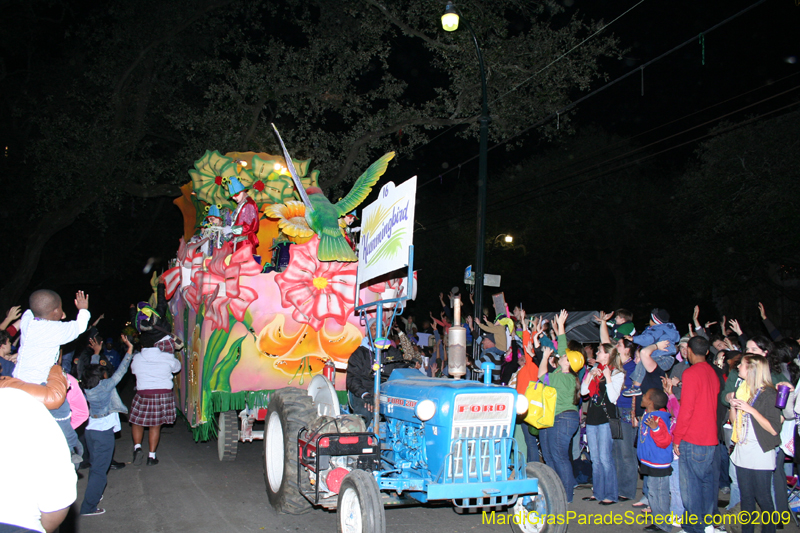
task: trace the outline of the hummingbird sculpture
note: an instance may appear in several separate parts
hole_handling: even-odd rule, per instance
[[[299,212],[300,202],[288,202],[284,205],[291,208],[295,216],[289,220],[280,215],[283,204],[275,204],[265,209],[265,213],[269,218],[280,218],[279,228],[289,236],[309,237],[315,234],[320,238],[317,257],[321,261],[331,261],[354,262],[358,259],[346,240],[338,223],[339,218],[351,212],[366,199],[373,187],[385,172],[389,161],[395,156],[395,152],[389,152],[373,163],[357,180],[347,195],[335,204],[332,204],[318,187],[304,188],[277,128],[272,124],[294,183],[302,200],[304,215]]]

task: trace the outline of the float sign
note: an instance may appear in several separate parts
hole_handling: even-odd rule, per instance
[[[360,282],[368,281],[382,275],[408,266],[409,246],[413,245],[414,214],[417,176],[415,176],[396,187],[392,181],[381,187],[378,199],[362,210],[362,233],[359,249],[358,277]]]

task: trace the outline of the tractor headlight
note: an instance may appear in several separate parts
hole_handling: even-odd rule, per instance
[[[518,395],[516,401],[516,411],[519,416],[526,413],[528,409],[528,398],[523,395]]]
[[[430,420],[434,415],[436,411],[436,404],[431,400],[427,399],[418,403],[416,407],[415,413],[418,419],[424,422]]]

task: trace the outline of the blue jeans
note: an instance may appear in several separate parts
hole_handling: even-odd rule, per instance
[[[630,424],[623,420],[621,424],[623,439],[613,439],[613,452],[618,483],[619,496],[625,497],[631,499],[635,498],[637,490],[638,477],[636,448],[634,446],[636,440],[637,430]],[[619,408],[622,412],[632,410]]]
[[[662,370],[667,371],[675,364],[675,355],[667,355],[662,353],[659,355],[652,355],[652,359]],[[636,366],[634,370],[631,374],[631,380],[636,383],[641,384],[647,372],[641,360]]]
[[[349,403],[352,413],[356,414],[365,418],[366,423],[368,427],[373,418],[373,413],[369,411],[366,404],[364,400],[355,396],[352,392],[348,392]]]
[[[113,457],[115,442],[113,428],[104,431],[86,430],[85,435],[88,445],[91,465],[84,497],[80,510],[80,514],[87,514],[95,511],[107,484],[107,474]]]
[[[672,464],[673,471],[670,477],[670,509],[672,514],[676,516],[682,516],[684,512],[684,509],[681,497],[680,486],[680,476],[679,459],[674,458]]]
[[[771,494],[773,478],[773,472],[766,470],[754,470],[740,467],[736,467],[737,476],[741,494],[741,510],[755,514],[757,502],[762,513],[772,513],[775,509]],[[774,533],[777,527],[774,520],[761,521],[761,533]],[[754,523],[749,521],[741,526],[742,533],[754,533]],[[786,489],[782,489],[785,494]]]
[[[540,462],[539,449],[539,443],[536,436],[531,434],[529,430],[532,427],[526,423],[522,423],[522,430],[527,450],[526,462]],[[541,439],[541,430],[540,435],[539,439]]]
[[[679,445],[680,481],[680,488],[682,500],[686,513],[690,516],[696,516],[697,524],[691,524],[687,520],[682,526],[687,533],[704,533],[705,524],[713,524],[713,515],[717,513],[718,489],[718,463],[715,464],[716,454],[716,445],[708,446],[696,445],[683,440]]]
[[[649,504],[651,508],[653,517],[659,516],[666,517],[670,512],[670,493],[669,482],[670,476],[657,477],[655,476],[647,476],[648,484],[648,496]],[[669,524],[660,523],[656,526],[665,531],[670,532],[673,527]]]
[[[618,501],[618,489],[615,464],[612,449],[612,438],[609,423],[599,425],[587,425],[586,427],[589,450],[592,458],[593,492],[593,496],[598,500]]]
[[[546,464],[556,471],[564,487],[568,503],[572,503],[576,483],[570,458],[570,442],[579,425],[579,415],[577,410],[569,410],[555,415],[553,427],[541,429],[539,434],[543,453]]]
[[[730,490],[731,488],[729,504],[726,506],[726,510],[731,510],[736,504],[740,503],[741,499],[736,468],[736,466],[729,460],[729,476],[731,480]]]
[[[786,488],[786,477],[784,471],[784,465],[785,455],[782,449],[778,446],[777,450],[776,461],[776,468],[772,474],[773,487],[772,492],[773,499],[776,511],[780,512],[789,511],[788,502],[788,496]]]
[[[719,488],[730,487],[730,480],[728,472],[729,470],[729,459],[728,450],[725,444],[719,443],[717,447],[717,452],[719,471]],[[788,503],[787,505],[787,511],[788,509]]]
[[[71,409],[69,403],[65,400],[63,404],[59,407],[50,411],[51,414],[56,421],[65,437],[70,448],[70,453],[72,454],[76,453],[82,456],[84,453],[83,447],[75,431],[71,425]]]

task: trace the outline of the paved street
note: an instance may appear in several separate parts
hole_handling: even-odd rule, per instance
[[[101,506],[108,510],[104,515],[85,518],[75,516],[86,485],[87,470],[82,470],[84,477],[78,484],[78,501],[61,529],[62,533],[77,531],[83,533],[222,532],[297,531],[336,532],[335,513],[317,510],[301,516],[277,515],[268,504],[261,462],[262,442],[240,443],[237,461],[223,463],[217,460],[216,441],[196,444],[185,424],[180,418],[174,427],[163,429],[158,455],[160,463],[152,467],[127,465],[124,469],[109,472],[109,482]],[[459,515],[449,506],[386,509],[387,533],[435,532],[440,533],[479,531],[483,532],[510,531],[509,525],[482,525],[481,515]],[[569,508],[578,514],[595,513],[623,515],[627,511],[638,514],[627,502],[608,507],[582,501],[582,497],[591,495],[590,488],[576,491],[575,501]],[[642,526],[610,525],[580,525],[573,521],[569,528],[570,532],[612,533],[617,531],[641,532]],[[116,459],[127,462],[131,461],[131,446],[129,426],[123,423],[122,437],[117,440]],[[797,531],[792,524],[786,531]]]

